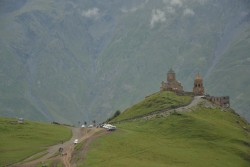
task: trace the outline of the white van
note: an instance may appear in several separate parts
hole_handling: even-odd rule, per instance
[[[104,128],[108,130],[109,131],[111,131],[116,130],[116,126],[109,124],[104,124],[103,127]]]

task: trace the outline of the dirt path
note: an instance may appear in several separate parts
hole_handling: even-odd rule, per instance
[[[174,110],[179,111],[190,111],[188,110],[195,106],[202,101],[202,97],[201,99],[202,96],[195,96],[192,102],[188,105],[183,107],[180,107]]]
[[[189,105],[181,107],[174,109],[167,110],[161,113],[154,114],[149,116],[142,117],[141,119],[146,119],[146,120],[159,116],[167,116],[171,114],[171,113],[175,111],[180,112],[187,112],[191,111],[191,108],[195,106],[203,100],[201,97],[203,96],[195,96],[193,100]]]
[[[41,164],[46,161],[49,160],[62,160],[62,161],[66,167],[71,167],[70,161],[71,159],[72,153],[75,147],[74,142],[75,139],[78,139],[78,142],[82,142],[82,141],[87,139],[94,135],[96,133],[102,130],[101,128],[72,128],[72,138],[68,141],[49,147],[46,151],[36,154],[30,157],[23,161],[28,163],[20,163],[12,166],[19,167],[34,167],[38,165],[39,163]],[[62,157],[60,153],[59,155],[59,148],[63,148],[62,154],[64,155]],[[43,157],[33,160],[31,160],[38,156],[42,156]]]
[[[74,158],[76,159],[72,159],[71,163],[71,167],[77,167],[77,164],[79,160],[81,165],[84,161],[86,157],[87,152],[89,151],[89,147],[93,141],[101,136],[103,136],[114,132],[108,131],[105,129],[103,129],[99,131],[99,132],[92,135],[87,138],[86,138],[85,142],[83,146],[79,151],[78,149],[78,153],[73,153],[75,157]]]
[[[83,136],[78,138],[79,139],[79,143],[85,141],[83,140],[88,140],[92,138],[92,137],[97,135],[94,135],[101,131],[104,130],[100,128],[96,128],[86,129],[86,128],[80,133],[83,133]],[[71,163],[70,163],[72,156],[72,154],[74,150],[74,145],[72,144],[66,148],[64,149],[67,150],[63,153],[65,153],[65,156],[62,156],[62,160],[65,166],[66,167],[71,167]]]
[[[191,108],[195,106],[203,100],[201,97],[203,96],[195,96],[193,100],[189,105],[181,107],[175,109],[167,110],[164,112],[148,116],[143,117],[142,119],[149,119],[159,116],[167,116],[171,114],[171,113],[176,111],[179,112],[187,112],[191,111]]]

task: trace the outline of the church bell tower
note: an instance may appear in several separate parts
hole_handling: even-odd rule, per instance
[[[196,95],[200,96],[204,95],[204,91],[203,80],[200,75],[199,73],[197,74],[196,75],[194,80],[194,84],[193,91],[194,95],[195,95],[198,96]]]
[[[167,81],[169,82],[177,80],[175,78],[175,73],[172,69],[172,68],[168,71],[167,76]]]

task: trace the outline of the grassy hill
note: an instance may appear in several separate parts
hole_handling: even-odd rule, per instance
[[[175,92],[166,91],[162,91],[164,92],[159,92],[146,97],[145,98],[145,99],[130,108],[126,109],[120,116],[113,119],[112,122],[128,119],[147,114],[152,112],[157,111],[165,110],[177,107],[182,105],[186,105],[191,102],[192,98],[189,96],[179,96],[174,93]]]
[[[158,117],[147,120],[141,120],[119,124],[117,124],[118,129],[113,133],[97,139],[91,146],[84,163],[79,162],[78,166],[89,166],[93,167],[107,166],[154,167],[168,166],[183,167],[209,167],[213,166],[224,167],[233,167],[237,166],[246,167],[250,166],[250,126],[231,109],[224,109],[214,105],[207,101],[203,101],[196,106],[191,108],[192,112],[185,112],[173,113],[169,116],[165,117]],[[135,108],[135,106],[130,108]]]
[[[71,130],[63,126],[49,124],[47,123],[43,123],[28,121],[25,120],[24,124],[18,124],[16,119],[0,117],[0,157],[0,166],[3,166],[17,162],[18,162],[38,152],[45,150],[47,146],[53,145],[62,141],[68,140],[71,136]]]

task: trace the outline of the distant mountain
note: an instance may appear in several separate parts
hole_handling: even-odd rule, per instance
[[[35,0],[0,0],[0,116],[19,116],[35,120],[58,121],[75,124],[79,122],[95,120],[103,121],[118,109],[122,110],[142,99],[146,95],[158,91],[162,80],[165,80],[167,71],[171,66],[176,71],[178,80],[183,84],[185,90],[191,90],[195,73],[199,71],[204,78],[206,92],[211,95],[229,95],[231,99],[231,104],[241,115],[250,120],[250,116],[248,112],[250,101],[250,56],[250,2],[246,0],[192,0],[188,1],[180,0],[119,0],[113,1],[105,0],[99,1],[95,0],[89,1],[76,0],[72,1],[60,0],[43,1]]]

